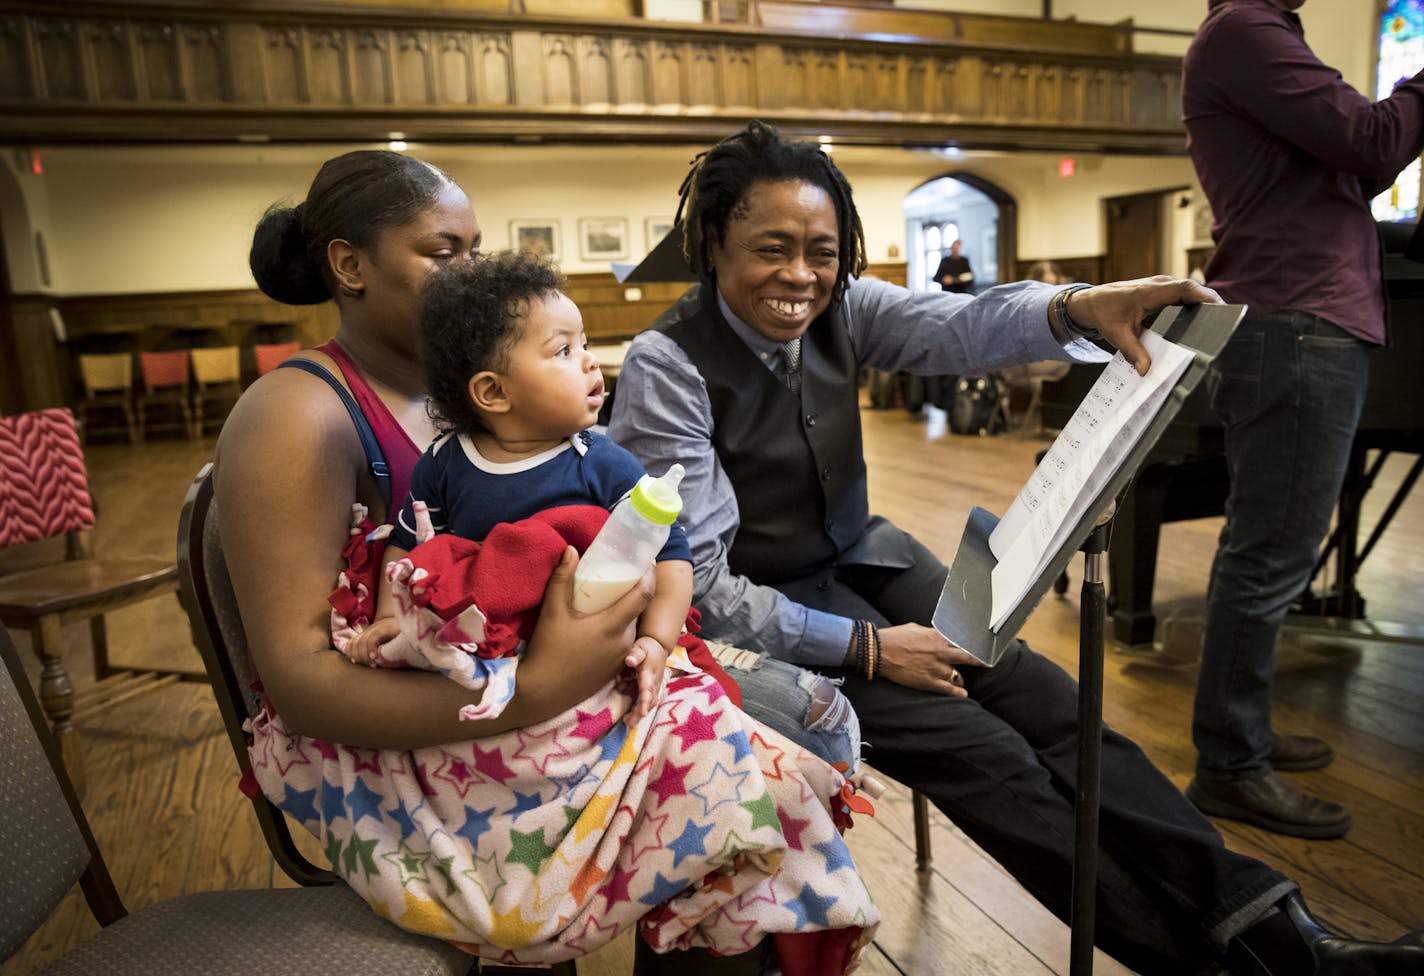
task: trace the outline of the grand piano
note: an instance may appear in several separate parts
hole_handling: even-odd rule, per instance
[[[1391,319],[1390,345],[1372,352],[1370,385],[1341,496],[1337,529],[1322,549],[1317,575],[1331,558],[1336,562],[1335,583],[1328,594],[1303,593],[1295,608],[1298,613],[1364,619],[1365,599],[1354,587],[1357,570],[1424,467],[1424,398],[1418,391],[1424,359],[1424,264],[1403,257],[1410,230],[1380,225],[1386,241],[1384,267]],[[1194,391],[1142,465],[1116,515],[1109,550],[1109,603],[1114,638],[1126,644],[1150,644],[1157,629],[1152,600],[1160,528],[1162,523],[1222,515],[1228,487],[1222,430],[1210,408],[1204,382]],[[1372,486],[1388,452],[1415,454],[1415,461],[1363,546],[1358,539],[1360,503]],[[1041,404],[1045,426],[1062,428],[1098,376],[1101,366],[1077,365],[1060,381],[1043,384]],[[1369,450],[1381,452],[1367,465]]]

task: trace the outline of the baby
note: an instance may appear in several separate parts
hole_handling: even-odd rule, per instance
[[[421,576],[412,574],[407,556],[430,531],[488,544],[488,565],[497,564],[491,545],[500,553],[525,551],[527,538],[509,546],[513,524],[539,516],[535,538],[551,523],[568,542],[583,541],[597,529],[567,506],[598,506],[600,522],[645,473],[632,454],[588,428],[595,424],[605,395],[597,358],[588,350],[579,308],[561,291],[562,277],[550,264],[528,253],[505,253],[451,266],[431,276],[422,294],[421,339],[432,416],[446,432],[427,449],[414,468],[410,490],[387,541],[374,620],[342,648],[352,661],[374,665],[399,663],[382,649],[402,633],[392,583],[421,593]],[[682,528],[674,524],[655,567],[655,594],[642,615],[626,664],[636,672],[636,695],[626,719],[631,726],[649,713],[657,702],[667,660],[680,635],[689,610],[692,582],[690,550]],[[486,689],[486,698],[507,699],[513,691],[511,659],[500,689]],[[477,715],[498,714],[483,699]]]

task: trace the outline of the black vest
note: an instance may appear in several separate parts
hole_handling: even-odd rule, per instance
[[[832,564],[864,535],[869,519],[858,400],[857,362],[840,315],[834,307],[818,318],[802,337],[802,386],[799,400],[740,339],[723,318],[712,289],[695,285],[652,325],[679,344],[704,379],[711,406],[714,450],[735,491],[741,520],[728,557],[730,570],[759,583],[774,584],[800,578]]]

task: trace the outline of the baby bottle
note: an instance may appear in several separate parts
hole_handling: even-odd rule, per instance
[[[615,506],[609,518],[582,556],[575,571],[573,606],[579,612],[591,613],[604,609],[628,591],[643,575],[666,543],[670,529],[682,507],[678,486],[684,474],[683,465],[673,464],[661,479],[644,474],[624,501]]]

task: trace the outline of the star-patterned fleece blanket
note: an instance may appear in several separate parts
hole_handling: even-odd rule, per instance
[[[249,723],[253,772],[263,793],[322,840],[332,866],[378,913],[413,931],[449,940],[484,958],[507,964],[545,964],[587,954],[636,924],[655,950],[703,946],[721,955],[747,951],[772,934],[784,976],[816,976],[853,971],[880,922],[836,826],[849,787],[839,772],[734,707],[718,682],[678,653],[656,710],[631,729],[622,721],[632,698],[614,681],[571,711],[535,726],[474,740],[405,752],[352,748],[290,732],[270,707]]]

